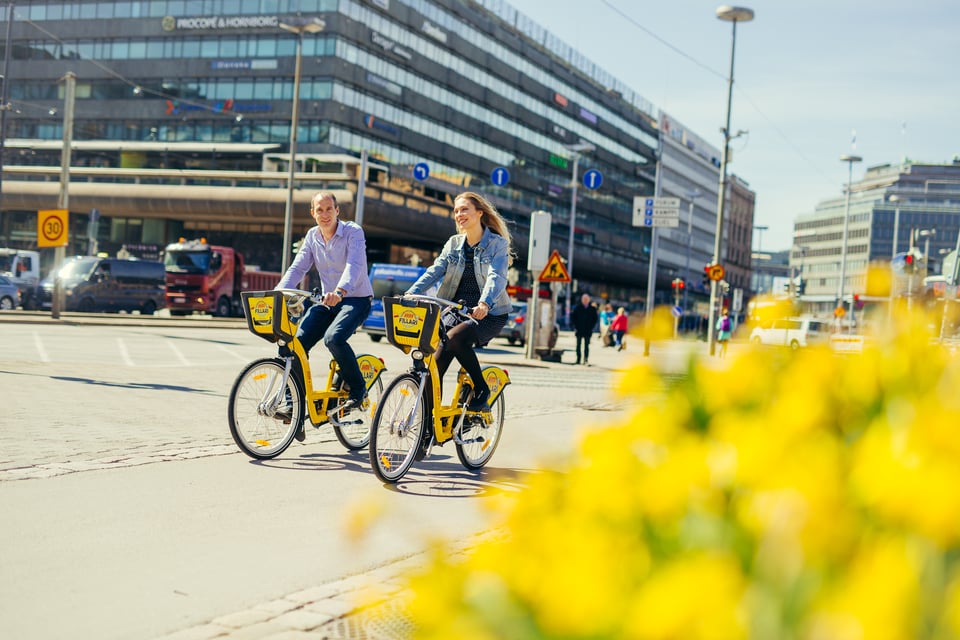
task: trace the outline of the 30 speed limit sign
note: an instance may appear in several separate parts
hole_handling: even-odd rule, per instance
[[[68,242],[68,210],[64,209],[58,209],[54,210],[38,210],[38,237],[37,241],[38,247],[57,247],[66,246]]]

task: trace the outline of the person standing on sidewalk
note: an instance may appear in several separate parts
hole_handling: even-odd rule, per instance
[[[720,345],[720,348],[718,354],[719,357],[725,357],[727,350],[728,343],[732,335],[732,322],[729,316],[729,310],[724,308],[718,324],[718,333],[717,340]]]
[[[596,307],[592,304],[590,294],[583,293],[579,304],[571,311],[571,320],[576,334],[576,364],[581,364],[581,342],[583,346],[583,365],[589,365],[589,342],[599,317]]]

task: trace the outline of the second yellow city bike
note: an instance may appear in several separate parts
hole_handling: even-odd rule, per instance
[[[473,396],[473,385],[470,377],[461,367],[449,404],[443,404],[440,374],[434,356],[438,347],[446,341],[446,327],[465,321],[473,322],[465,305],[436,297],[410,294],[400,297],[383,297],[385,327],[388,340],[412,358],[412,368],[392,381],[385,390],[372,422],[369,450],[372,468],[379,479],[388,483],[397,483],[415,462],[428,456],[433,446],[441,446],[452,440],[462,465],[471,470],[481,469],[491,458],[502,435],[505,406],[503,391],[510,381],[506,370],[496,366],[483,367],[482,374],[491,392],[484,411],[471,412],[466,408]]]

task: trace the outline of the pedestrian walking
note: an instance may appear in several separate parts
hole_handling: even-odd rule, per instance
[[[624,307],[619,307],[616,315],[612,321],[610,326],[614,339],[615,346],[619,352],[626,348],[626,344],[624,337],[628,329],[628,318]]]
[[[590,295],[585,293],[581,297],[580,303],[571,311],[571,321],[575,330],[576,342],[576,364],[581,364],[581,345],[582,347],[582,360],[584,365],[589,365],[589,345],[592,334],[598,322],[599,316],[596,306],[592,304]]]
[[[729,309],[723,309],[721,317],[718,324],[718,333],[717,340],[720,345],[720,348],[718,353],[719,357],[725,357],[727,350],[727,346],[732,334],[732,322],[729,316]]]
[[[600,313],[600,332],[602,343],[604,347],[610,347],[614,346],[614,342],[610,327],[610,325],[615,315],[612,305],[610,303],[606,303]]]

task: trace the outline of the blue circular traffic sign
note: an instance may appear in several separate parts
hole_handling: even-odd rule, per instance
[[[416,180],[420,181],[424,181],[428,178],[430,173],[428,164],[424,162],[420,162],[415,165],[413,171],[413,176]]]
[[[510,176],[509,171],[504,167],[495,167],[491,173],[491,182],[497,186],[504,186],[509,182]]]
[[[585,187],[591,190],[596,190],[602,185],[603,179],[601,172],[595,169],[590,169],[583,174],[583,183]]]

